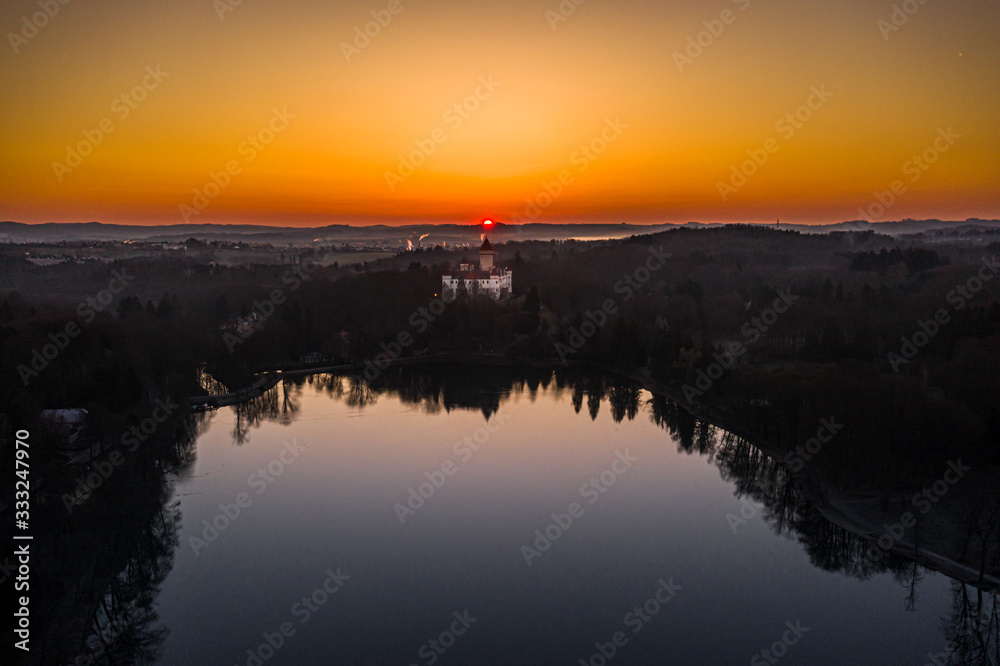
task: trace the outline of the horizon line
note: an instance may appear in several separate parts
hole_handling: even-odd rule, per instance
[[[1000,223],[1000,219],[991,218],[968,217],[963,219],[923,218],[905,218],[873,221],[864,219],[842,220],[834,222],[806,222],[721,221],[652,222],[640,221],[614,222],[592,221],[529,221],[522,223],[493,221],[497,227],[568,226],[657,227],[714,226],[742,225],[768,227],[818,227],[857,224],[873,226],[909,222],[936,222],[957,224],[975,222]],[[26,222],[15,220],[0,220],[0,224],[13,224],[33,227],[38,226],[76,226],[97,225],[111,227],[173,228],[214,227],[230,228],[237,227],[250,227],[301,230],[336,227],[355,228],[368,228],[377,227],[398,228],[421,226],[482,227],[482,222],[459,222],[439,221],[429,222],[409,221],[399,224],[392,224],[384,222],[362,223],[332,223],[313,226],[250,222],[197,222],[164,224],[158,223],[151,224],[97,221],[75,222],[52,221],[46,222]]]

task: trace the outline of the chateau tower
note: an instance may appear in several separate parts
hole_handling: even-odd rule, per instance
[[[480,270],[487,271],[491,270],[494,266],[494,260],[496,252],[493,249],[487,237],[484,242],[480,250]]]

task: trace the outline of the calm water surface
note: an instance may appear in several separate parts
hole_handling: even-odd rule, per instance
[[[247,442],[234,443],[235,413],[219,410],[197,442],[196,461],[174,485],[181,518],[175,563],[158,596],[159,619],[169,631],[159,664],[605,664],[632,664],[766,664],[762,649],[782,664],[923,664],[947,646],[942,626],[951,611],[952,581],[924,570],[909,611],[910,585],[889,573],[875,573],[865,580],[817,568],[800,538],[779,533],[762,513],[733,529],[727,516],[741,513],[740,498],[712,456],[686,452],[649,417],[644,393],[636,416],[616,422],[606,402],[593,420],[585,404],[578,413],[569,392],[553,388],[499,395],[499,414],[461,408],[429,410],[385,393],[363,408],[306,385],[295,395],[296,417],[262,422],[248,431]],[[400,510],[429,477],[441,484],[413,514]],[[575,502],[573,524],[555,529],[552,514],[566,514]],[[556,537],[544,553],[536,529]],[[243,499],[235,520],[218,516]],[[213,521],[226,528],[216,534],[205,529]],[[580,490],[596,478],[601,489]]]

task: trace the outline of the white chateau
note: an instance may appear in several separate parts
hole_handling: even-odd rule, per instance
[[[480,259],[478,268],[472,264],[460,264],[458,271],[444,274],[442,278],[442,296],[447,301],[454,300],[458,295],[462,285],[468,295],[482,294],[487,295],[497,301],[509,297],[512,287],[512,273],[508,268],[499,269],[494,262],[496,254],[487,237],[480,249]]]

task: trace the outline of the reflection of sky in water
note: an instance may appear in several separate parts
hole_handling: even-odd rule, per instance
[[[487,424],[481,412],[461,410],[428,414],[387,395],[360,411],[305,386],[300,411],[290,426],[266,421],[242,447],[231,444],[233,413],[222,409],[198,443],[196,466],[176,487],[184,519],[175,565],[159,597],[160,617],[171,633],[165,644],[163,664],[246,664],[248,650],[288,620],[297,630],[268,664],[338,664],[429,663],[417,650],[450,626],[453,612],[468,610],[477,620],[438,663],[576,664],[623,630],[629,643],[617,651],[613,664],[744,664],[783,635],[786,621],[800,620],[810,630],[780,663],[784,664],[917,664],[944,647],[940,620],[949,613],[949,579],[930,572],[920,584],[916,612],[905,611],[906,589],[885,573],[864,582],[815,568],[798,542],[775,535],[759,517],[732,534],[725,515],[740,511],[732,488],[705,456],[677,452],[677,444],[642,411],[634,421],[613,422],[606,402],[594,422],[584,409],[576,415],[567,392],[517,393],[501,404],[502,425],[467,463],[452,447]],[[528,567],[519,549],[573,502],[581,502],[584,513],[544,555]],[[403,525],[393,507],[450,458],[459,470]],[[253,500],[234,523],[196,557],[189,540],[243,491]],[[326,570],[340,568],[352,578],[303,625],[291,607],[323,584]],[[625,615],[654,595],[661,577],[684,587],[638,634],[624,624]],[[592,505],[580,495],[580,486],[612,465],[617,452],[628,449],[639,460]],[[305,449],[265,488],[251,476],[280,456],[284,442],[294,439]]]

